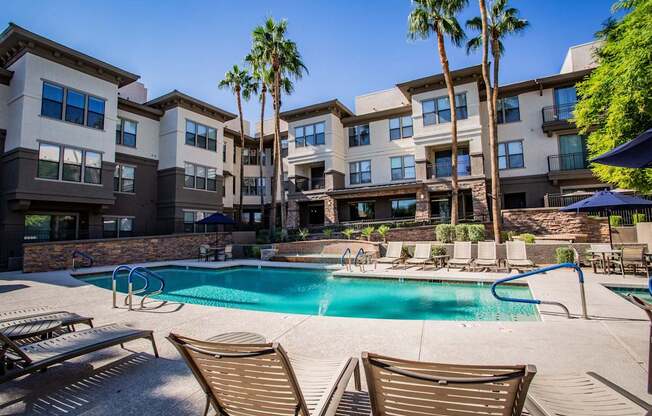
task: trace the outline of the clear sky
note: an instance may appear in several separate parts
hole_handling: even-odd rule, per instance
[[[251,46],[251,31],[267,17],[286,18],[289,22],[289,37],[297,43],[310,73],[296,83],[296,92],[283,100],[283,110],[336,98],[353,109],[354,96],[392,87],[397,83],[440,72],[440,65],[434,41],[409,41],[406,35],[407,17],[411,9],[410,0],[271,0],[227,1],[219,0],[149,1],[127,0],[98,1],[92,0],[3,0],[0,23],[13,22],[46,37],[139,75],[149,90],[150,99],[176,89],[235,113],[235,100],[229,92],[218,90],[217,83],[234,63],[240,64]],[[557,73],[569,46],[591,41],[595,32],[610,14],[610,7],[614,0],[510,0],[532,24],[525,34],[506,40],[506,53],[501,65],[501,83],[509,83]],[[467,56],[464,49],[449,47],[449,59],[453,69],[481,63],[479,54]],[[245,118],[254,121],[260,116],[256,100],[245,104]],[[479,14],[476,0],[470,0],[469,6],[461,16],[462,21]]]

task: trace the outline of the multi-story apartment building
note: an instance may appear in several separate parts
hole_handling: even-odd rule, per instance
[[[259,123],[253,136],[246,133],[242,161],[238,118],[230,112],[175,90],[152,100],[136,75],[11,24],[0,37],[0,267],[19,267],[24,242],[93,238],[106,238],[210,230],[194,223],[211,212],[221,211],[235,215],[243,192],[243,223],[258,227],[268,223],[271,199],[273,124],[266,119],[263,155],[259,155]],[[487,219],[490,199],[486,104],[479,65],[454,71],[456,100],[453,107],[449,104],[442,74],[401,83],[387,90],[356,97],[355,112],[335,100],[282,112],[283,188],[277,192],[288,192],[288,228],[373,220],[446,218],[450,215],[451,171],[450,111],[458,112],[460,207],[461,218]],[[544,206],[561,193],[606,186],[594,179],[586,168],[585,141],[569,121],[577,97],[573,86],[590,72],[593,65],[590,52],[592,44],[571,48],[559,74],[500,87],[499,124],[499,157],[504,208]],[[263,157],[263,181],[257,161]],[[240,165],[245,173],[240,187]],[[245,133],[251,129],[245,120]]]
[[[288,124],[288,171],[290,183],[288,201],[288,228],[366,220],[413,219],[419,220],[442,219],[450,216],[451,196],[451,148],[450,115],[455,110],[458,117],[458,140],[459,214],[462,219],[488,220],[491,196],[488,192],[490,172],[485,90],[479,65],[453,71],[455,103],[450,104],[442,74],[400,83],[390,89],[356,97],[354,113],[336,99],[283,112],[282,117]],[[570,49],[559,74],[502,86],[499,90],[498,120],[499,160],[503,208],[542,207],[562,193],[607,187],[594,178],[587,168],[586,141],[570,121],[577,99],[575,84],[585,78],[594,66],[592,51],[596,44],[585,44]]]

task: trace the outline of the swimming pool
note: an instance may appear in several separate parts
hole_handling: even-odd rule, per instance
[[[330,316],[393,319],[487,321],[530,321],[539,319],[538,311],[534,305],[497,301],[491,294],[489,284],[415,281],[406,280],[401,282],[393,280],[333,277],[330,272],[316,269],[308,269],[237,267],[222,269],[212,269],[177,267],[152,268],[166,280],[165,292],[155,297],[160,300],[261,311]],[[532,299],[528,286],[500,286],[499,292],[507,296]],[[106,289],[111,289],[111,274],[80,277],[84,281]],[[118,290],[124,294],[127,290],[126,278],[118,279]]]
[[[623,287],[607,286],[607,288],[616,293],[623,296],[630,294],[634,295],[652,304],[652,296],[647,288],[639,288]]]

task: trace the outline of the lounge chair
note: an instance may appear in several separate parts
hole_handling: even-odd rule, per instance
[[[212,405],[219,415],[284,415],[291,416],[334,415],[343,394],[351,376],[355,374],[355,388],[360,391],[360,379],[358,361],[355,357],[338,361],[327,361],[289,357],[278,343],[256,344],[231,344],[200,341],[171,333],[167,338],[177,349],[191,370],[206,396],[205,416]]]
[[[430,363],[397,359],[365,352],[361,355],[368,385],[372,414],[376,416],[399,415],[403,416],[450,415],[503,415],[507,416],[521,415],[529,385],[536,372],[536,368],[530,365],[512,366],[482,366]]]
[[[473,268],[487,269],[488,268],[498,269],[499,265],[497,255],[497,248],[495,242],[478,242],[478,253],[477,257],[473,262]]]
[[[12,311],[8,311],[0,313],[0,329],[24,323],[48,320],[62,321],[62,327],[66,327],[70,330],[75,330],[74,325],[79,324],[84,324],[93,327],[92,318],[65,311],[51,311],[47,308],[33,308],[29,309],[25,309]]]
[[[455,242],[454,245],[453,257],[447,260],[447,270],[450,270],[451,267],[465,269],[469,267],[473,261],[471,251],[472,249],[471,242]]]
[[[431,243],[420,243],[416,245],[413,257],[405,260],[406,269],[410,265],[419,265],[422,267],[419,269],[424,269],[425,265],[431,262],[432,257],[431,252]]]
[[[527,258],[525,242],[517,240],[518,241],[506,241],[506,255],[507,253],[506,265],[509,273],[513,268],[519,271],[524,270],[534,269],[536,266],[534,262]]]
[[[606,415],[648,415],[649,405],[637,397],[598,375],[590,372],[585,375],[545,376],[539,376],[532,382],[526,400],[525,407],[531,416],[553,416],[562,415],[583,416]]]
[[[147,339],[151,341],[155,356],[158,358],[158,354],[152,331],[135,329],[117,324],[112,324],[61,335],[57,337],[26,345],[19,346],[0,332],[0,351],[6,351],[6,355],[0,358],[0,383],[28,374],[39,371],[56,364],[100,350],[138,339]],[[5,362],[11,364],[11,369],[5,370]]]
[[[610,260],[613,265],[617,265],[621,272],[621,274],[624,278],[626,269],[632,269],[634,275],[640,270],[647,273],[648,269],[648,266],[644,247],[637,247],[625,246],[620,253],[615,256]]]
[[[391,264],[391,268],[393,268],[401,262],[402,258],[401,254],[402,254],[403,242],[389,242],[385,255],[386,256],[376,259],[374,265],[374,269],[378,263],[383,264]]]

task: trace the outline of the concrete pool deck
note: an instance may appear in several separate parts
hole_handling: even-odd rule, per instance
[[[591,320],[567,319],[553,306],[540,307],[542,322],[411,321],[328,317],[262,312],[184,304],[170,303],[160,309],[130,312],[123,308],[111,309],[111,292],[77,280],[67,271],[26,274],[18,272],[0,274],[0,311],[36,306],[48,306],[57,310],[63,309],[94,317],[96,326],[116,321],[140,328],[154,330],[161,357],[155,360],[147,341],[137,341],[126,345],[127,351],[115,347],[74,360],[41,373],[0,385],[0,415],[30,414],[49,415],[141,415],[168,414],[181,415],[202,414],[204,399],[199,387],[172,345],[164,338],[170,331],[203,339],[228,331],[248,331],[260,333],[269,340],[280,342],[287,351],[325,358],[359,357],[362,351],[371,351],[409,359],[457,363],[535,364],[539,374],[553,375],[594,371],[649,402],[652,396],[646,394],[648,341],[649,323],[643,312],[603,285],[607,284],[644,287],[647,281],[641,277],[607,276],[593,273],[585,269],[588,309]],[[575,316],[581,312],[577,276],[573,271],[554,271],[528,280],[535,298],[564,302]],[[491,281],[506,274],[450,271],[387,271],[380,268],[361,273],[365,277],[411,277],[442,280]],[[221,267],[235,265],[257,265],[289,267],[324,267],[317,265],[240,261],[221,263],[199,263],[195,261],[176,261],[159,263],[207,267]],[[351,393],[346,396],[339,413],[344,416],[368,414],[364,396]],[[82,273],[108,271],[111,267],[84,269]]]

